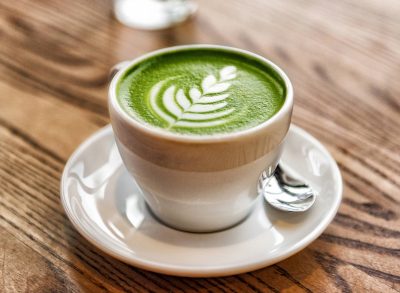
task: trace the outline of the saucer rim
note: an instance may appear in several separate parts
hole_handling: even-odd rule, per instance
[[[242,263],[238,265],[229,265],[206,267],[200,267],[184,265],[174,265],[157,262],[135,257],[135,255],[127,257],[115,251],[94,237],[79,225],[78,221],[75,220],[75,216],[67,200],[67,192],[65,184],[69,170],[83,150],[103,136],[107,136],[112,129],[110,124],[103,127],[95,132],[79,145],[69,158],[63,170],[60,185],[60,191],[61,203],[68,218],[78,232],[93,245],[97,248],[111,256],[123,262],[141,269],[168,275],[186,277],[220,277],[239,274],[256,270],[269,266],[292,256],[300,251],[317,239],[325,230],[334,218],[340,206],[343,194],[343,182],[339,167],[334,159],[327,149],[314,137],[306,131],[292,123],[288,132],[292,131],[309,141],[317,148],[321,151],[328,160],[333,173],[334,180],[338,187],[334,203],[331,208],[321,222],[312,231],[299,241],[296,242],[290,249],[286,249],[283,253],[274,257],[265,256],[257,261],[252,261],[248,263]]]

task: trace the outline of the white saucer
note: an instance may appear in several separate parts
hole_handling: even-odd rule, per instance
[[[123,166],[114,142],[112,128],[107,126],[94,134],[81,145],[70,158],[64,170],[61,183],[61,200],[67,215],[78,231],[89,241],[103,251],[129,264],[148,270],[171,275],[199,277],[224,276],[255,270],[278,262],[294,254],[304,248],[319,236],[333,219],[341,202],[342,192],[342,179],[336,163],[324,147],[313,137],[298,127],[292,125],[287,138],[281,163],[298,173],[319,195],[313,207],[305,213],[289,213],[276,210],[268,206],[261,197],[251,215],[237,226],[220,232],[199,234],[178,231],[161,224],[150,213],[134,181]]]

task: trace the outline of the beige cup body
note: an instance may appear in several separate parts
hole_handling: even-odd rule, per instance
[[[110,86],[109,103],[111,121],[119,151],[125,165],[140,187],[147,203],[153,212],[160,220],[173,227],[183,230],[195,232],[209,232],[227,228],[243,220],[250,212],[258,195],[258,180],[263,171],[272,174],[279,160],[283,142],[290,125],[293,102],[290,82],[281,70],[277,68],[287,84],[289,98],[287,97],[284,105],[276,115],[266,122],[249,130],[225,135],[200,137],[172,134],[144,125],[128,116],[119,105],[115,96],[115,87],[120,73],[115,76]],[[239,50],[224,47],[222,49]]]

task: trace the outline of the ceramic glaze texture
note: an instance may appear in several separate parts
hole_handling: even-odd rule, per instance
[[[295,175],[309,183],[319,194],[313,207],[306,213],[302,214],[281,212],[270,207],[259,197],[250,216],[238,225],[229,229],[214,233],[188,233],[172,229],[155,219],[144,202],[143,195],[124,167],[119,156],[111,127],[104,128],[87,140],[70,158],[65,168],[61,183],[61,197],[66,213],[80,233],[93,244],[107,253],[125,262],[147,270],[173,275],[197,277],[211,277],[242,273],[260,268],[277,262],[299,251],[319,236],[334,217],[339,206],[342,192],[342,181],[338,167],[324,147],[316,140],[299,127],[291,126],[283,151],[281,163]]]
[[[157,217],[170,226],[183,230],[195,232],[204,232],[223,229],[237,223],[246,216],[258,197],[258,183],[260,174],[268,166],[266,172],[271,174],[278,162],[281,149],[280,147],[257,160],[243,166],[222,171],[206,172],[191,172],[171,169],[162,167],[143,159],[131,152],[117,140],[117,144],[124,161],[125,166],[130,170],[153,212]]]

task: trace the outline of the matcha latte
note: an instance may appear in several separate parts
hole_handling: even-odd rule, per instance
[[[228,133],[244,130],[258,125],[272,117],[282,106],[285,100],[286,90],[284,81],[269,65],[254,57],[237,52],[214,48],[185,48],[153,55],[135,64],[124,73],[120,78],[116,88],[118,102],[129,115],[140,122],[175,133],[194,135],[202,135]]]

